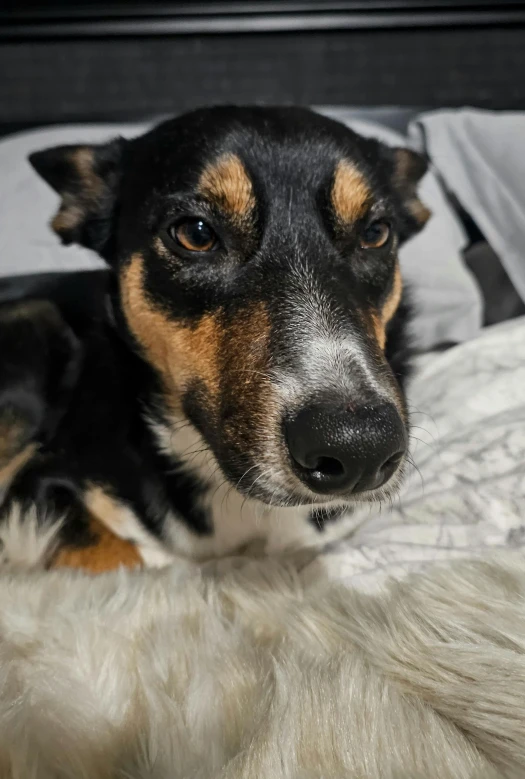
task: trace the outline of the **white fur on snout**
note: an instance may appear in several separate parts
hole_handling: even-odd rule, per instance
[[[353,333],[349,315],[340,309],[305,267],[294,269],[288,325],[281,333],[283,351],[288,357],[289,368],[273,370],[272,380],[281,408],[281,417],[286,418],[324,397],[344,406],[350,403],[371,405],[392,404],[399,409],[399,399],[394,390],[386,361],[383,365],[367,348],[364,335],[355,325]],[[365,502],[388,500],[397,490],[403,471],[404,459],[385,487],[355,496],[354,501]],[[302,485],[297,489],[307,501],[318,502],[320,498]],[[282,471],[289,476],[292,472],[288,463],[282,463]],[[297,477],[292,473],[293,481],[298,482]],[[327,503],[332,502],[327,495]]]
[[[354,333],[350,332],[348,319],[304,268],[302,279],[295,270],[293,295],[287,327],[280,336],[285,340],[283,350],[289,354],[291,369],[275,371],[273,375],[278,393],[284,405],[298,408],[311,402],[311,398],[327,393],[340,397],[343,402],[355,398],[357,393],[365,391],[368,396],[376,396],[379,401],[396,403],[396,399],[387,382],[380,381],[381,366],[377,364],[377,359],[367,351],[363,336],[356,327]]]
[[[364,348],[360,346],[358,336],[352,337],[333,338],[321,336],[308,341],[302,361],[302,367],[307,373],[311,385],[319,385],[321,391],[327,384],[329,389],[333,387],[351,400],[357,389],[367,389],[369,393],[387,401],[392,401],[391,395],[384,387],[377,377]]]

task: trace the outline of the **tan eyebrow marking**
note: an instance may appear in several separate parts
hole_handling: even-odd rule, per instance
[[[233,218],[244,222],[251,219],[256,203],[251,181],[245,167],[239,157],[233,154],[224,154],[217,160],[207,166],[202,173],[199,180],[198,189],[200,193],[216,201],[218,206]]]
[[[331,195],[332,204],[337,217],[343,222],[349,223],[354,222],[363,217],[371,200],[371,191],[363,174],[347,160],[340,160],[335,170]]]

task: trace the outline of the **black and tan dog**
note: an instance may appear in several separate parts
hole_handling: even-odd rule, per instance
[[[48,149],[31,155],[32,166],[63,199],[52,225],[64,243],[77,243],[97,251],[109,265],[99,306],[81,327],[71,313],[47,301],[28,301],[0,308],[0,468],[4,515],[36,513],[40,521],[63,520],[49,565],[80,565],[97,571],[120,564],[160,564],[174,552],[199,557],[230,552],[260,537],[270,549],[308,542],[355,502],[389,499],[398,485],[406,457],[409,424],[402,386],[406,368],[405,322],[407,313],[397,259],[398,246],[421,228],[429,215],[415,191],[426,165],[417,154],[362,138],[338,123],[304,109],[220,107],[200,110],[165,122],[137,139]]]

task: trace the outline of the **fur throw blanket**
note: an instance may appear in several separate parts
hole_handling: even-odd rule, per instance
[[[455,562],[389,585],[385,591],[371,595],[337,585],[304,579],[297,564],[267,560],[237,560],[198,568],[184,564],[160,571],[120,572],[94,578],[74,572],[4,571],[0,577],[0,778],[5,779],[414,779],[456,779],[525,776],[525,576],[522,557],[508,558],[503,561]]]

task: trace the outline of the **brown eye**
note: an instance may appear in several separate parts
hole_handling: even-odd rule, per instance
[[[373,249],[382,247],[388,242],[391,231],[390,225],[386,222],[381,220],[376,220],[369,225],[361,234],[361,247],[367,249]]]
[[[202,219],[188,219],[169,228],[168,232],[170,236],[176,243],[187,251],[198,252],[206,252],[214,250],[217,246],[218,241],[215,232]]]

